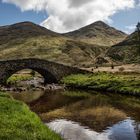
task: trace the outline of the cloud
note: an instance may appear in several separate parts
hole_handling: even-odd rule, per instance
[[[40,24],[43,26],[54,31],[59,32],[66,32],[74,30],[94,22],[98,20],[107,21],[107,22],[111,21],[111,16],[121,10],[125,10],[131,8],[133,8],[135,4],[135,0],[86,0],[59,0],[61,1],[55,0],[1,0],[4,2],[14,4],[18,7],[23,11],[32,10],[39,12],[37,11],[46,11],[48,18]]]
[[[135,31],[136,27],[136,24],[133,24],[125,27],[125,31],[123,32],[127,32],[125,33],[130,34]]]
[[[23,11],[31,10],[38,11],[46,10],[47,4],[47,0],[41,0],[41,2],[38,0],[2,0],[2,2],[13,4],[14,4],[18,7],[21,8],[22,12]]]
[[[78,7],[84,4],[86,4],[92,1],[93,0],[69,0],[70,6],[73,7]]]
[[[140,0],[139,0],[138,5],[139,7],[140,5]]]

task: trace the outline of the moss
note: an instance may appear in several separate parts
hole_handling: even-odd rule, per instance
[[[17,101],[8,97],[7,94],[0,93],[0,139],[3,140],[29,140],[27,139],[34,140],[60,140],[61,138],[56,134],[47,128],[35,114],[29,110],[28,106],[26,105],[22,102]]]

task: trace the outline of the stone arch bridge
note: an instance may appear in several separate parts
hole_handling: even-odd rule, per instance
[[[0,84],[6,84],[7,79],[12,75],[18,71],[22,70],[23,69],[31,69],[38,72],[39,73],[44,77],[44,84],[49,83],[57,83],[65,76],[72,74],[83,73],[87,73],[87,71],[74,67],[66,66],[65,65],[40,59],[21,59],[17,60],[14,60],[0,61]]]

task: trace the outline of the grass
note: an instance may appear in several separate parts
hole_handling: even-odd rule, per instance
[[[11,84],[14,85],[18,82],[20,81],[24,81],[33,79],[33,76],[30,74],[16,74],[12,75],[7,81],[7,84]]]
[[[28,106],[23,103],[24,102],[17,101],[13,99],[8,95],[3,93],[0,93],[0,139],[3,140],[61,140],[61,139],[58,135],[53,132],[43,124],[37,115],[29,110]]]
[[[74,87],[98,90],[105,91],[109,91],[117,93],[117,92],[127,94],[136,95],[140,95],[140,75],[138,74],[115,74],[99,72],[100,73],[90,74],[85,74],[71,75],[67,77],[63,78],[62,82],[66,84],[67,86]]]

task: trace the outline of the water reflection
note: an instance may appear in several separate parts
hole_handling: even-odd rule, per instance
[[[56,120],[47,124],[49,127],[50,128],[55,131],[55,132],[59,134],[66,140],[108,140],[108,136],[106,134],[102,133],[100,134],[94,131],[92,131],[88,129],[87,129],[84,127],[79,125],[79,124],[72,121],[62,120]]]
[[[106,130],[105,130],[101,133],[99,133],[95,131],[88,129],[80,125],[79,124],[72,121],[62,120],[56,120],[49,123],[45,125],[47,125],[53,130],[57,133],[61,135],[65,140],[137,140],[137,137],[135,132],[135,128],[134,121],[130,119],[127,119],[114,125]]]
[[[137,140],[137,137],[135,131],[135,126],[136,128],[135,123],[135,121],[130,119],[126,119],[128,120],[125,120],[117,124],[116,124],[108,130],[107,129],[107,133],[110,133],[109,138],[112,140]]]
[[[37,100],[38,99],[42,96],[44,95],[44,91],[34,91],[30,90],[32,91],[24,91],[20,93],[12,92],[8,93],[13,96],[13,98],[17,99],[18,100],[22,101],[26,103],[30,103]]]
[[[95,92],[71,91],[63,91],[65,92],[60,91],[54,92],[32,91],[17,93],[11,93],[14,98],[25,102],[29,105],[32,110],[38,114],[44,122],[48,123],[49,127],[59,133],[65,138],[69,140],[127,140],[140,140],[140,99],[133,97],[111,94],[103,94]],[[90,129],[87,129],[82,126],[86,126]],[[71,119],[73,121],[67,121]]]

